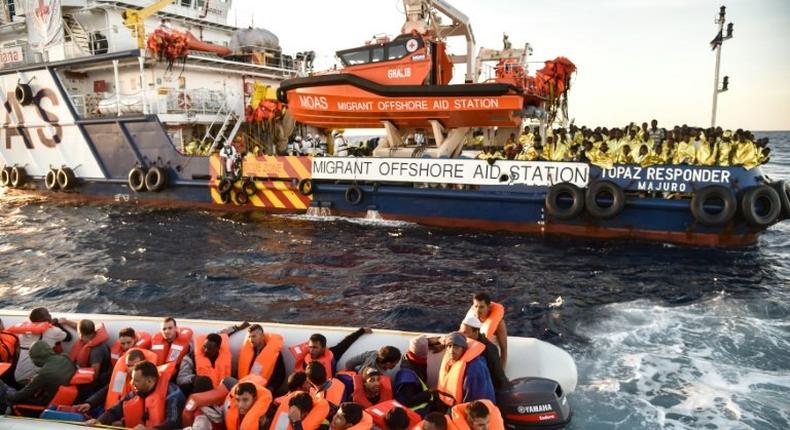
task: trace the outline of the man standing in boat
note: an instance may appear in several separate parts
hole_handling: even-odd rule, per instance
[[[500,349],[501,367],[507,369],[507,330],[504,318],[505,311],[504,306],[496,302],[492,302],[488,293],[482,292],[473,295],[473,302],[467,314],[476,316],[481,322],[480,332],[485,335],[488,339],[496,342]]]

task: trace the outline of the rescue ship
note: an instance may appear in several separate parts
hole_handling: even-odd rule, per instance
[[[66,1],[39,1],[40,7],[5,8],[0,35],[5,57],[17,62],[0,70],[6,113],[2,132],[0,185],[59,198],[84,198],[123,203],[392,219],[433,226],[613,239],[640,239],[698,246],[742,246],[755,243],[761,232],[790,216],[789,190],[785,182],[772,180],[758,168],[673,165],[616,165],[605,169],[589,163],[470,159],[464,151],[473,130],[481,130],[488,145],[502,146],[512,133],[518,139],[527,120],[544,128],[567,121],[567,92],[576,66],[563,56],[549,62],[532,77],[528,72],[529,45],[515,47],[507,40],[502,49],[477,48],[469,18],[443,0],[403,0],[406,22],[397,38],[379,37],[362,46],[339,51],[340,68],[311,74],[311,52],[284,55],[275,43],[239,43],[251,37],[225,23],[230,2],[161,1],[143,9],[144,1]],[[329,138],[333,129],[382,127],[385,135],[366,157],[287,156],[289,137],[309,132]],[[464,54],[448,53],[447,40],[459,36],[467,42]],[[464,64],[464,83],[451,83],[454,66]]]
[[[560,428],[569,423],[572,416],[567,396],[574,391],[577,384],[577,368],[571,356],[562,349],[538,339],[509,336],[508,341],[509,354],[519,359],[509,360],[505,371],[512,384],[512,388],[498,395],[498,405],[508,429],[517,430]],[[0,414],[0,428],[18,430],[47,428],[66,430],[87,428],[79,423],[85,419],[84,415],[68,412],[78,385],[62,386],[51,406],[42,413],[43,419]],[[354,328],[261,323],[265,333],[274,333],[282,336],[282,355],[289,373],[294,368],[295,357],[285,349],[302,344],[314,333],[322,333],[327,339],[327,345],[334,345],[350,333],[355,332]],[[132,327],[139,333],[159,333],[161,318],[94,314],[65,314],[60,316],[75,321],[88,318],[106,335],[109,346],[117,340],[117,333],[123,328]],[[337,368],[342,368],[347,358],[388,345],[394,346],[402,351],[409,351],[409,341],[420,333],[375,329],[372,334],[361,336],[339,359]],[[178,319],[180,333],[188,332],[189,338],[218,331],[235,323],[226,321]],[[428,385],[436,386],[444,352],[428,352]],[[7,329],[28,321],[26,312],[11,310],[0,310],[0,316]],[[237,360],[245,337],[244,332],[229,336],[233,369],[237,367]],[[7,363],[0,363],[0,374],[8,369]],[[90,383],[90,378],[81,378],[73,383]],[[64,351],[70,350],[71,343],[61,344]],[[77,422],[51,421],[48,417],[56,420],[71,419]],[[399,368],[388,371],[393,378]],[[72,332],[72,339],[78,339],[77,335]]]

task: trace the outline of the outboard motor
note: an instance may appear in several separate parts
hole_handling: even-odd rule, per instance
[[[497,404],[502,414],[507,429],[512,430],[557,429],[562,428],[570,422],[572,413],[564,391],[557,382],[546,378],[528,377],[512,380],[510,389],[497,393]]]

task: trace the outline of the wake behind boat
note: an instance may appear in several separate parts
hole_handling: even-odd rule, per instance
[[[511,336],[508,340],[508,350],[511,357],[505,370],[508,377],[513,383],[513,387],[507,396],[500,399],[499,406],[509,429],[528,429],[540,423],[562,425],[571,419],[566,394],[574,391],[577,383],[577,372],[575,362],[568,353],[553,345],[537,339]],[[285,348],[303,343],[314,333],[320,333],[327,337],[327,345],[333,345],[356,330],[352,328],[266,323],[261,323],[265,332],[279,334],[284,337],[283,356],[288,373],[294,368],[295,359]],[[117,340],[117,332],[126,327],[133,327],[141,332],[156,333],[160,330],[161,318],[98,314],[57,314],[71,320],[89,319],[104,326],[109,336],[108,345]],[[402,351],[408,351],[411,340],[420,333],[376,329],[370,334],[364,335],[354,342],[338,360],[338,369],[342,368],[348,358],[366,351],[376,350],[383,345],[395,346]],[[196,336],[216,332],[237,322],[214,320],[183,319],[178,321],[179,327],[191,328]],[[15,417],[0,417],[0,427],[17,429],[42,428],[42,421]],[[443,353],[428,352],[428,385],[436,386]],[[12,310],[0,310],[0,317],[7,328],[15,324],[28,321],[28,312]],[[229,337],[235,375],[239,353],[245,336],[240,332]],[[46,428],[67,429],[73,425],[46,421]],[[64,351],[70,350],[71,342],[63,345]],[[394,377],[397,368],[389,371]]]

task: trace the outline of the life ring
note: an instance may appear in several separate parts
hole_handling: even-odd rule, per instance
[[[76,177],[72,169],[67,167],[63,167],[57,171],[57,181],[58,185],[61,190],[69,190],[73,188],[76,181]]]
[[[9,167],[4,167],[0,172],[0,186],[7,187],[10,185],[11,179],[11,168]]]
[[[221,195],[222,194],[229,193],[233,187],[233,181],[228,177],[223,177],[220,181],[217,188]]]
[[[312,195],[314,191],[313,184],[312,180],[308,178],[304,178],[299,181],[297,187],[298,191],[303,195],[307,196]]]
[[[161,167],[153,166],[146,172],[144,180],[145,187],[148,191],[155,192],[161,191],[166,185],[167,181],[167,175],[165,171]]]
[[[737,202],[734,193],[730,188],[724,186],[714,185],[705,187],[694,193],[690,203],[690,209],[695,219],[702,224],[712,226],[725,224],[733,218],[736,212],[737,206]],[[708,212],[705,207],[712,201],[717,202],[721,202],[721,210],[717,212]]]
[[[182,92],[178,94],[177,99],[177,104],[178,108],[186,110],[188,110],[192,108],[192,102],[191,97],[190,95],[183,92]]]
[[[355,185],[351,185],[350,187],[346,189],[345,194],[345,198],[346,202],[354,206],[360,204],[363,199],[364,195],[363,191],[359,186]]]
[[[57,178],[57,171],[54,169],[50,169],[45,176],[45,180],[44,180],[46,188],[51,191],[55,191],[59,188]]]
[[[17,188],[22,187],[26,183],[27,179],[27,174],[24,168],[15,166],[15,167],[11,168],[10,175],[10,183],[12,187]]]
[[[545,206],[549,215],[560,220],[568,220],[576,217],[584,210],[584,193],[582,189],[570,183],[562,183],[551,186],[545,197]],[[565,207],[560,205],[560,198],[571,197],[571,206]]]
[[[251,197],[257,193],[257,187],[254,179],[250,177],[250,178],[245,179],[242,185],[242,189],[244,193],[247,197]]]
[[[595,218],[602,219],[609,219],[614,217],[621,213],[625,205],[625,196],[623,191],[617,184],[607,181],[599,181],[590,185],[586,191],[585,202],[585,206],[589,214]],[[608,206],[601,205],[598,201],[598,197],[603,194],[611,196],[611,204]]]
[[[786,218],[790,218],[790,184],[783,181],[778,181],[771,184],[771,185],[777,192],[780,198],[782,204],[784,217]]]
[[[135,167],[131,169],[128,175],[128,184],[129,188],[135,192],[139,192],[144,191],[145,187],[146,172],[140,167]]]
[[[228,192],[220,193],[220,202],[223,204],[228,204],[231,200],[231,193],[230,191],[226,191]]]
[[[779,195],[774,188],[766,185],[760,185],[753,187],[747,188],[741,197],[740,205],[742,214],[746,221],[753,226],[762,227],[768,226],[777,220],[782,210],[782,203]]]
[[[235,195],[235,200],[237,204],[242,206],[247,204],[249,201],[249,197],[246,193],[246,192],[241,191],[243,192],[236,192]]]
[[[27,106],[33,102],[33,93],[30,84],[18,83],[15,89],[15,97],[18,103],[23,106]]]

